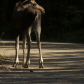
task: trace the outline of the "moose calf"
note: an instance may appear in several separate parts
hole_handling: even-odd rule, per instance
[[[19,34],[22,33],[23,35],[23,65],[21,65],[25,68],[28,68],[30,63],[30,56],[31,40],[31,32],[34,31],[35,31],[37,42],[37,43],[39,50],[39,57],[40,55],[39,60],[39,68],[43,68],[43,60],[41,50],[40,36],[41,32],[41,14],[44,13],[45,13],[45,12],[44,8],[38,5],[35,1],[36,0],[25,0],[24,2],[20,2],[20,1],[17,3],[16,4],[13,12],[12,19],[13,28],[16,39],[16,43],[15,47],[16,51],[15,60],[13,67],[16,67],[19,62],[18,56],[19,42]],[[26,37],[27,39],[27,44],[28,48],[27,53],[27,59],[25,55],[26,45]]]

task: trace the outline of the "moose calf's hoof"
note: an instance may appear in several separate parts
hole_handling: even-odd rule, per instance
[[[26,64],[22,64],[22,67],[26,66],[24,65]]]
[[[17,67],[18,63],[14,64],[13,65],[12,67]]]
[[[39,66],[39,68],[44,68],[44,67],[43,63],[40,63]]]
[[[27,68],[30,66],[28,64],[24,64],[23,66],[22,64],[22,67]]]

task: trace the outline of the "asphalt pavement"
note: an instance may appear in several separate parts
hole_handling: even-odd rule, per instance
[[[44,68],[39,69],[39,53],[36,42],[32,42],[32,44],[30,54],[30,58],[31,62],[29,66],[29,68],[22,68],[23,55],[22,46],[22,41],[20,41],[19,58],[20,63],[18,65],[16,68],[12,67],[13,63],[14,63],[15,53],[15,41],[11,41],[3,40],[4,41],[0,41],[0,54],[5,57],[5,61],[0,64],[0,67],[7,67],[8,71],[6,70],[0,71],[0,84],[30,84],[34,83],[39,84],[84,84],[84,44],[74,43],[69,43],[51,42],[41,42],[42,44],[42,53],[44,61]],[[27,54],[27,49],[26,52]]]

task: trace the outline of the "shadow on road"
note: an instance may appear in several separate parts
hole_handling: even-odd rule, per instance
[[[34,83],[38,84],[36,83],[47,83],[64,84],[84,84],[84,44],[68,43],[63,43],[47,42],[42,42],[42,50],[44,61],[44,66],[46,66],[42,69],[40,69],[38,68],[39,62],[39,56],[37,51],[38,50],[34,51],[37,47],[36,42],[33,42],[32,45],[32,49],[31,47],[32,51],[30,57],[31,63],[28,69],[22,68],[22,63],[23,59],[22,55],[23,55],[21,50],[21,46],[22,42],[20,42],[20,49],[19,58],[20,62],[17,68],[13,68],[12,66],[14,61],[15,56],[14,53],[14,41],[9,43],[4,41],[0,45],[0,49],[1,49],[5,50],[4,49],[8,50],[7,49],[12,51],[13,52],[9,52],[13,54],[8,54],[6,57],[6,58],[5,62],[2,62],[3,64],[8,66],[10,68],[11,72],[0,72],[0,82],[1,82],[0,84],[20,84],[18,83],[23,84]],[[29,71],[32,70],[32,72]]]
[[[48,84],[48,83],[63,84],[83,84],[84,83],[83,79],[84,79],[83,77],[84,71],[80,72],[76,71],[77,72],[71,71],[73,72],[69,72],[65,71],[67,72],[54,72],[56,73],[50,72],[38,72],[34,73],[24,72],[25,73],[19,72],[12,72],[8,73],[6,72],[2,73],[4,72],[0,73],[0,76],[1,74],[0,79],[4,77],[5,77],[2,82],[5,84],[5,83],[8,84],[21,84],[36,83],[43,83]]]
[[[84,44],[74,43],[64,43],[50,42],[41,42],[42,48],[43,49],[84,49]],[[11,48],[9,47],[14,48],[15,46],[15,41],[1,41],[0,44],[0,48]],[[32,42],[31,47],[31,49],[37,49],[37,43],[36,42]],[[22,48],[22,41],[19,42],[20,48],[21,50]]]

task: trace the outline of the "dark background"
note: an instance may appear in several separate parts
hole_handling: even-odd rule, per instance
[[[42,26],[41,41],[50,41],[67,42],[77,42],[84,43],[84,0],[36,0],[37,3],[45,8],[45,13],[46,14],[42,15]],[[13,30],[12,32],[11,18],[14,7],[16,2],[20,1],[18,0],[1,0],[0,3],[0,39],[12,39],[10,40],[14,39]],[[32,33],[32,40],[35,40],[36,38],[34,33]],[[23,1],[25,0],[20,0]]]

